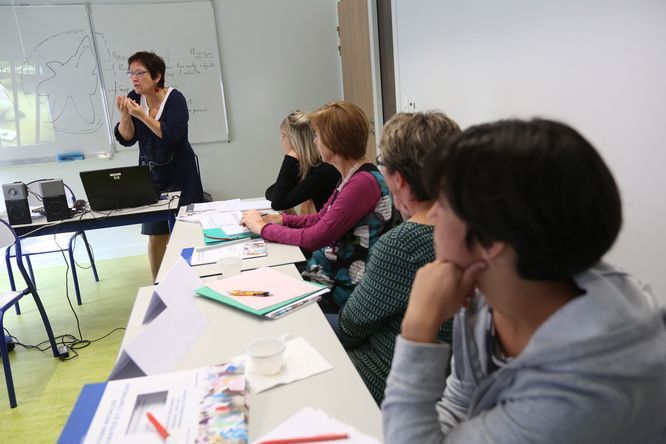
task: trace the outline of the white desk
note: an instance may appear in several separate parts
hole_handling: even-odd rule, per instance
[[[362,432],[381,439],[381,412],[316,303],[276,320],[263,319],[201,297],[196,297],[196,305],[211,322],[191,349],[187,351],[174,370],[190,369],[227,361],[231,358],[244,353],[245,346],[254,338],[264,336],[275,336],[288,332],[295,337],[302,336],[334,366],[332,370],[257,394],[250,394],[250,414],[249,431],[251,440],[259,438],[305,406],[320,408],[342,421],[352,425]],[[142,330],[141,322],[154,287],[144,287],[139,290],[126,330],[121,349]],[[299,276],[294,264],[275,268],[295,276]],[[186,329],[187,325],[173,327]]]
[[[180,221],[176,221],[165,254],[163,261],[155,281],[159,283],[184,248],[205,246],[201,224]],[[306,260],[299,248],[295,246],[266,242],[268,256],[243,260],[241,269],[244,270],[295,263]],[[219,275],[220,271],[216,264],[192,266],[199,277],[203,277]],[[179,215],[183,215],[186,207],[181,207]]]

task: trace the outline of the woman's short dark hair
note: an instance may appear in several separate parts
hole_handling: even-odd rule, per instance
[[[430,152],[441,147],[445,139],[461,132],[458,124],[443,113],[431,111],[430,112],[408,113],[398,113],[391,117],[383,129],[380,141],[380,147],[384,165],[390,173],[399,172],[410,187],[415,199],[419,201],[427,201],[433,198],[426,190],[422,183],[422,173],[425,159]]]
[[[141,63],[149,72],[153,81],[160,74],[160,79],[157,83],[158,88],[164,88],[165,70],[166,68],[164,60],[158,55],[152,52],[140,51],[135,53],[128,58],[128,67],[135,62]]]
[[[434,196],[446,199],[453,210],[467,225],[467,246],[478,242],[485,247],[496,241],[508,242],[517,252],[517,271],[523,278],[537,280],[561,280],[588,269],[598,262],[614,243],[622,223],[622,212],[619,192],[611,172],[593,146],[575,130],[561,123],[539,119],[529,121],[509,120],[474,126],[447,140],[447,149],[433,151],[426,162],[424,183]]]

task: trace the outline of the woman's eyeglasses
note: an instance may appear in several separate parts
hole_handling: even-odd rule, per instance
[[[142,77],[148,73],[148,71],[144,70],[138,70],[136,71],[127,71],[127,76],[131,78],[131,77],[135,76],[138,77]]]
[[[383,159],[382,154],[378,154],[376,158],[376,162],[375,162],[377,166],[381,167],[385,167],[385,164]]]

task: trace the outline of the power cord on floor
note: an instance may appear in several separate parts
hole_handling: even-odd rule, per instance
[[[107,337],[116,331],[125,329],[125,327],[117,327],[99,338],[91,340],[84,339],[81,329],[80,321],[71,301],[69,293],[69,285],[68,281],[70,266],[63,249],[57,241],[58,229],[53,233],[54,241],[58,247],[66,265],[65,278],[65,294],[70,308],[75,318],[78,333],[78,337],[72,334],[67,334],[59,335],[54,337],[57,345],[60,342],[58,349],[59,356],[61,360],[66,361],[71,360],[79,356],[77,350],[83,349],[94,343]],[[48,339],[34,345],[22,343],[5,328],[5,331],[15,344],[27,349],[36,349],[42,352],[48,351],[51,347]],[[78,267],[88,269],[93,265],[86,267]],[[78,266],[75,260],[73,266]],[[78,220],[81,221],[82,213]],[[72,355],[68,354],[71,350]],[[110,216],[106,214],[105,218]]]
[[[68,351],[72,351],[73,355],[62,359],[66,361],[78,357],[77,349],[79,350],[87,347],[93,343],[101,340],[120,330],[125,330],[125,327],[116,327],[108,333],[98,338],[91,340],[79,339],[70,334],[59,335],[54,337],[56,344],[60,343],[62,345],[67,347]],[[11,338],[13,343],[26,349],[36,349],[41,352],[45,352],[50,350],[50,344],[48,339],[34,345],[22,343],[16,336],[12,335],[6,327],[4,329],[6,334]]]

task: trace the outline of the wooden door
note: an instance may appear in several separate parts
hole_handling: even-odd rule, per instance
[[[370,125],[370,135],[367,147],[367,156],[370,161],[374,161],[376,149],[375,134],[375,119],[372,74],[368,3],[367,0],[339,0],[337,5],[338,11],[339,34],[344,100],[354,103],[362,109],[368,117]]]

